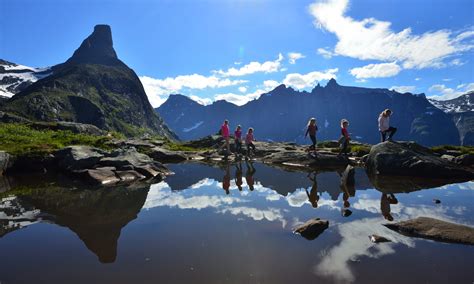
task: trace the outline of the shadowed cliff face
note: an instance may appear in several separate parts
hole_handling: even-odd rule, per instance
[[[47,121],[68,121],[92,124],[102,129],[118,131],[128,135],[134,135],[146,133],[156,134],[171,138],[176,138],[153,109],[149,102],[143,87],[135,72],[119,60],[113,47],[112,35],[110,27],[106,25],[97,25],[91,35],[85,39],[81,45],[66,62],[52,67],[53,74],[37,81],[16,95],[2,106],[2,110],[16,114],[32,120]]]
[[[281,85],[269,92],[261,95],[259,99],[250,102],[240,107],[224,101],[219,101],[207,106],[200,105],[181,95],[172,95],[157,111],[180,138],[187,140],[199,138],[217,132],[224,119],[229,119],[232,130],[238,124],[242,124],[244,131],[249,127],[255,127],[255,137],[260,140],[287,141],[293,141],[299,143],[309,143],[304,138],[305,127],[310,117],[315,117],[319,128],[317,135],[318,140],[338,139],[340,135],[340,119],[345,118],[350,121],[349,130],[355,140],[371,143],[380,142],[380,136],[377,123],[378,116],[386,107],[391,109],[395,112],[391,118],[391,124],[399,129],[394,139],[403,140],[413,140],[425,145],[450,144],[460,144],[458,130],[449,116],[431,104],[423,95],[403,94],[385,89],[375,89],[344,86],[339,85],[335,80],[330,80],[325,87],[317,86],[310,92],[299,92]]]

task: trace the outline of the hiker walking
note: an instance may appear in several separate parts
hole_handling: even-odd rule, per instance
[[[253,133],[254,133],[254,129],[251,127],[250,127],[247,132],[245,141],[247,149],[247,155],[250,159],[252,153],[254,154],[256,149],[254,143],[253,145],[253,141],[255,141]],[[252,152],[250,151],[252,150]]]
[[[225,142],[223,146],[221,147],[223,148],[225,147],[227,151],[227,154],[230,153],[230,148],[229,141],[230,137],[229,126],[229,121],[226,119],[222,125],[221,128],[221,134]]]
[[[305,135],[305,139],[309,133],[309,136],[312,142],[312,144],[309,148],[309,150],[315,150],[317,140],[316,139],[316,133],[318,130],[318,129],[315,118],[312,118],[308,121],[307,128]]]
[[[340,146],[340,151],[338,155],[339,156],[341,156],[343,154],[347,156],[348,154],[349,141],[351,140],[347,128],[349,124],[349,121],[346,119],[342,119],[341,122],[341,136],[339,140]]]
[[[385,140],[392,141],[392,136],[396,133],[397,129],[398,128],[392,127],[390,125],[390,116],[392,115],[392,111],[390,109],[386,109],[379,115],[378,122],[379,130],[381,134],[381,142],[387,141]],[[388,138],[387,138],[387,134],[388,134]]]
[[[236,128],[236,129],[234,132],[234,136],[235,152],[236,154],[240,154],[242,149],[242,141],[241,137],[242,133],[241,131],[241,127],[239,124]]]

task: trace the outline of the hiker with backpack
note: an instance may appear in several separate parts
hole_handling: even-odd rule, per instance
[[[378,121],[379,130],[381,135],[381,143],[387,140],[392,142],[392,138],[395,133],[396,133],[397,129],[398,128],[392,127],[390,125],[390,116],[391,116],[393,112],[389,109],[385,109],[379,116]],[[387,139],[387,135],[388,133],[388,137]]]

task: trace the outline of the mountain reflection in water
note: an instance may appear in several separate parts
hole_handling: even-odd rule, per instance
[[[292,172],[243,161],[214,167],[200,164],[185,164],[169,165],[174,174],[161,183],[102,188],[92,190],[76,188],[53,181],[40,183],[3,180],[10,188],[3,195],[0,205],[0,249],[10,249],[2,246],[2,240],[8,239],[19,248],[22,244],[13,241],[15,234],[29,234],[19,229],[41,223],[52,223],[70,229],[101,262],[125,266],[129,261],[130,253],[120,253],[122,244],[127,250],[138,251],[146,244],[168,251],[172,245],[184,236],[189,236],[189,246],[199,246],[207,238],[217,238],[235,230],[235,226],[245,226],[242,232],[253,235],[273,248],[260,251],[258,245],[253,251],[255,257],[262,255],[273,258],[289,267],[296,263],[304,273],[293,267],[294,279],[302,281],[314,278],[327,281],[348,282],[358,281],[376,283],[380,278],[367,278],[372,261],[390,255],[403,267],[403,260],[394,252],[403,251],[403,255],[413,255],[413,250],[403,250],[434,243],[402,236],[382,226],[386,222],[403,220],[420,216],[432,217],[473,226],[474,183],[444,185],[437,181],[433,183],[415,179],[368,177],[362,169],[356,169],[353,181],[344,170],[329,172]],[[330,228],[314,241],[308,241],[292,233],[293,227],[315,217],[329,220]],[[473,248],[464,246],[433,244],[436,249],[446,253],[446,257],[462,248],[464,252],[459,261],[448,264],[446,269],[458,269],[459,264],[466,265],[474,260]],[[287,282],[282,269],[266,268],[262,266],[257,274],[266,276],[253,281]],[[218,257],[219,242],[211,242],[206,255],[191,253],[186,257],[198,259],[201,266]],[[237,253],[226,256],[239,259],[239,248],[249,246],[244,240],[233,239],[231,245]],[[392,243],[374,244],[367,239],[369,234],[377,234],[389,238]],[[180,263],[179,250],[167,253],[168,265]],[[140,232],[141,244],[120,236]],[[210,272],[202,276],[204,282],[219,282],[226,280],[212,278]],[[460,272],[456,274],[459,281],[469,279],[469,274]],[[141,273],[168,275],[166,271],[141,271]],[[234,276],[232,282],[246,281],[245,275]],[[162,257],[160,252],[147,258],[157,261]],[[0,268],[0,275],[8,275],[8,267]],[[444,201],[437,206],[431,201],[435,197]],[[443,282],[441,278],[426,276],[434,282]],[[163,279],[173,282],[180,282],[170,276]],[[430,271],[425,267],[426,272],[437,276],[437,271]],[[279,250],[285,251],[286,256],[282,260]],[[190,227],[198,227],[199,231],[190,231]],[[164,238],[174,234],[176,239]],[[402,274],[397,280],[406,280]],[[430,190],[421,189],[438,187]]]

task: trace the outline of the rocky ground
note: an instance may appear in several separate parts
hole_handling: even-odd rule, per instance
[[[210,136],[180,144],[179,149],[171,149],[164,141],[152,139],[115,139],[108,143],[112,150],[108,151],[88,146],[70,146],[41,157],[16,157],[0,150],[0,172],[12,174],[24,171],[59,171],[86,182],[99,185],[112,184],[157,178],[163,178],[171,172],[162,164],[188,161],[219,165],[241,159],[248,159],[245,153],[228,155],[222,148],[222,139],[218,136]],[[369,153],[353,152],[347,156],[339,155],[337,142],[329,141],[318,147],[316,152],[308,152],[307,147],[290,143],[266,142],[255,142],[256,151],[249,159],[274,166],[299,170],[317,169],[322,170],[344,170],[346,166],[365,167],[376,183],[378,176],[390,177],[407,176],[423,178],[423,180],[440,179],[464,181],[474,179],[474,160],[472,154],[454,156],[455,153],[441,155],[412,142],[385,142],[373,146],[356,143],[363,149],[370,149]]]

